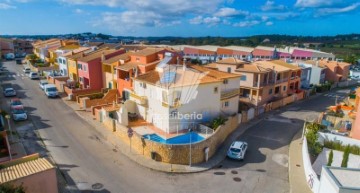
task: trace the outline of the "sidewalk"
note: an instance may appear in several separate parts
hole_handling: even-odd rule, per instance
[[[67,101],[65,96],[63,99],[64,103],[70,107],[82,118],[87,122],[93,126],[104,138],[114,146],[117,151],[119,151],[138,164],[151,169],[164,172],[185,173],[189,173],[200,172],[208,170],[220,164],[224,160],[226,156],[227,148],[231,145],[232,141],[239,137],[242,134],[249,128],[255,125],[265,118],[266,114],[260,116],[247,123],[242,123],[225,141],[218,150],[216,154],[207,162],[199,164],[193,164],[191,167],[187,165],[172,164],[160,162],[158,162],[143,156],[142,154],[137,154],[133,152],[130,152],[129,144],[126,144],[115,135],[112,130],[93,118],[90,112],[86,112],[80,109],[76,103],[72,101]]]
[[[312,193],[312,192],[308,185],[306,181],[305,174],[303,166],[302,145],[302,130],[300,130],[294,137],[291,143],[290,142],[289,153],[289,174],[290,192],[293,193]]]

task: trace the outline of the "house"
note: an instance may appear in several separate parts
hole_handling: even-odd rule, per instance
[[[275,59],[277,58],[277,54],[276,47],[268,47],[262,46],[259,46],[255,47],[252,53],[254,61],[255,60],[268,60]]]
[[[275,79],[275,71],[273,71],[273,68],[266,68],[259,66],[256,64],[250,64],[247,62],[233,58],[227,58],[208,65],[206,66],[212,68],[217,69],[220,71],[237,74],[240,75],[240,80],[238,86],[240,89],[240,102],[256,106],[265,104],[273,98],[273,91]]]
[[[10,39],[0,38],[0,58],[5,56],[6,55],[10,53],[14,53],[14,45],[12,40]]]
[[[325,83],[325,81],[326,67],[322,66],[320,66],[318,62],[314,61],[295,61],[294,64],[296,64],[301,67],[311,68],[310,80],[310,84],[315,85],[320,85]]]
[[[112,57],[102,62],[103,82],[103,88],[116,89],[117,87],[117,72],[116,74],[117,69],[116,68],[123,64],[124,64],[130,61],[131,58],[130,57],[129,53],[125,53],[117,56]]]
[[[293,94],[299,92],[299,91],[301,87],[301,75],[302,71],[300,67],[292,65],[288,63],[283,60],[272,60],[270,62],[283,67],[290,69],[290,76],[288,84],[288,94]]]
[[[202,63],[209,63],[217,60],[217,52],[218,46],[187,46],[183,48],[184,58],[191,59],[196,59],[202,61]]]
[[[72,45],[63,46],[59,48],[55,48],[49,49],[49,53],[51,60],[50,58],[50,63],[54,64],[55,66],[59,67],[60,63],[59,64],[59,57],[60,57],[67,53],[79,48],[81,46],[74,44]],[[62,60],[60,61],[61,63],[62,61]]]
[[[312,75],[313,71],[312,73],[313,66],[308,64],[298,63],[293,63],[292,61],[288,61],[289,64],[294,65],[300,68],[301,68],[301,79],[300,77],[301,83],[301,88],[306,89],[310,88]],[[321,76],[321,74],[318,74],[318,77],[313,77],[316,78],[319,80],[320,80]],[[320,81],[317,82],[318,85]]]
[[[290,47],[291,50],[292,48],[292,59],[297,60],[323,60],[321,59],[328,60],[335,60],[335,55],[330,53],[322,52],[317,50],[309,49],[294,47]]]
[[[360,104],[360,88],[357,88],[356,90],[355,107],[354,106],[356,113],[355,119],[353,123],[353,126],[350,133],[350,137],[360,140]]]
[[[126,111],[129,112],[135,112],[138,116],[166,133],[172,133],[179,132],[193,128],[197,123],[208,122],[217,117],[235,114],[238,113],[239,75],[222,72],[199,66],[188,66],[184,65],[173,65],[159,66],[154,70],[134,78],[134,91],[130,93],[130,100],[137,104],[135,107]]]
[[[48,63],[52,63],[55,61],[56,57],[56,56],[54,52],[57,49],[63,46],[72,45],[78,45],[78,41],[76,40],[68,40],[52,39],[48,39],[50,40],[41,41],[37,41],[32,44],[34,48],[34,54],[36,54],[39,58]],[[50,56],[50,51],[52,52]]]
[[[15,39],[13,40],[14,48],[14,53],[16,57],[23,57],[27,55],[28,54],[32,54],[33,52],[33,47],[30,40],[20,39]]]
[[[219,59],[236,58],[242,60],[248,60],[248,61],[252,60],[252,52],[254,49],[254,48],[238,46],[229,46],[225,47],[221,47],[217,48],[217,55]]]
[[[57,62],[59,66],[59,70],[61,75],[64,76],[69,76],[68,63],[68,56],[69,56],[83,52],[90,52],[91,50],[91,48],[83,47],[79,47],[79,48],[63,53],[58,55]]]
[[[0,172],[0,184],[10,183],[16,186],[22,185],[26,191],[26,193],[57,193],[58,191],[57,176],[56,167],[51,164],[46,158],[39,158],[38,154],[31,155],[16,159],[6,162],[0,164],[1,167]]]
[[[67,61],[68,75],[71,81],[76,82],[80,81],[78,79],[78,59],[79,59],[88,55],[102,50],[98,50],[92,51],[91,47],[90,50],[82,50],[75,53],[76,52],[71,52],[71,54],[65,56],[65,57]]]
[[[299,78],[296,78],[296,75],[292,69],[286,66],[278,64],[281,62],[273,61],[257,61],[252,63],[254,65],[258,65],[256,66],[261,68],[268,69],[272,69],[275,73],[274,72],[275,77],[274,82],[274,89],[270,89],[268,94],[271,95],[272,93],[274,97],[279,99],[285,97],[290,93],[300,88],[300,85],[291,84],[295,87],[289,88],[290,83],[294,83],[290,78],[293,74],[294,76],[294,80],[299,82]]]
[[[78,71],[79,82],[82,88],[101,89],[103,88],[102,71],[102,66],[101,62],[111,58],[112,57],[125,53],[125,50],[121,49],[117,50],[113,49],[104,49],[102,50],[98,50],[85,55],[84,56],[77,59],[77,63]]]
[[[171,63],[175,64],[180,62],[182,58],[178,50],[171,49],[167,48],[160,48],[151,47],[135,52],[129,52],[130,61],[125,63],[121,65],[116,68],[117,72],[117,88],[120,95],[124,98],[128,98],[129,94],[133,87],[133,82],[132,78],[136,75],[143,74],[150,71],[154,70],[159,63],[161,63],[164,65]]]
[[[325,81],[331,82],[335,83],[348,80],[350,71],[350,68],[351,64],[345,62],[333,61],[325,60],[321,60],[313,61],[315,60],[305,61],[313,65],[319,66],[323,68],[325,68]]]

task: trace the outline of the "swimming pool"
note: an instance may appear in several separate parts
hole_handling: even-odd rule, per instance
[[[193,133],[189,133],[171,138],[169,139],[165,139],[156,134],[151,134],[143,135],[144,138],[147,139],[157,142],[165,144],[189,144],[190,142],[190,135],[191,137],[191,143],[195,143],[204,140],[204,138],[196,133],[192,132]]]

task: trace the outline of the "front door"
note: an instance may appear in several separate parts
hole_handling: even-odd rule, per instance
[[[112,83],[110,81],[108,84],[108,88],[111,89],[112,89]]]

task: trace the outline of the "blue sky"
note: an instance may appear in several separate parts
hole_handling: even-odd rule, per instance
[[[274,0],[0,0],[0,34],[10,35],[59,34],[89,32],[128,36],[245,36],[265,34],[312,35],[316,36],[323,35],[331,35],[353,33],[360,33],[359,19],[360,15],[360,0],[354,0]]]

